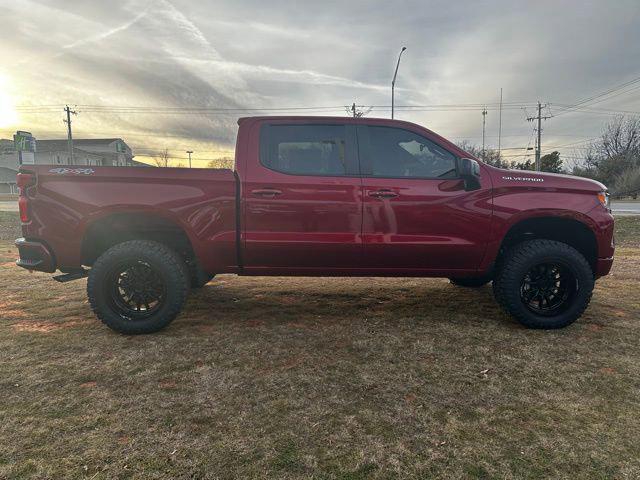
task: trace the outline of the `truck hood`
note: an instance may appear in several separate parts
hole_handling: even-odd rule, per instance
[[[607,190],[605,185],[597,181],[590,179],[571,175],[521,170],[502,169],[485,165],[491,176],[494,188],[507,187],[525,186],[529,188],[539,188],[542,190],[553,190],[557,189],[590,192],[598,192]]]

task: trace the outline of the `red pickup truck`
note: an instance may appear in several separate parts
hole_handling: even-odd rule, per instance
[[[203,287],[215,274],[322,276],[381,276],[448,277],[455,286],[476,287],[492,282],[495,299],[522,324],[534,328],[562,328],[579,318],[589,303],[596,278],[609,273],[614,255],[613,224],[605,186],[597,182],[571,176],[505,170],[488,166],[430,130],[408,122],[383,119],[319,117],[256,117],[239,119],[235,169],[127,168],[72,166],[22,166],[18,175],[20,212],[24,237],[16,241],[21,256],[16,264],[30,270],[64,273],[55,279],[65,281],[88,276],[87,289],[92,310],[108,326],[122,333],[149,333],[167,326],[179,313],[191,288]]]

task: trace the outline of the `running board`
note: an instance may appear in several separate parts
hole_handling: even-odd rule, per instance
[[[71,281],[80,279],[88,276],[88,270],[83,270],[75,272],[58,275],[52,278],[58,282],[65,283]]]

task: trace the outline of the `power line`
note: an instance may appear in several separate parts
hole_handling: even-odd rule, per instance
[[[553,146],[549,146],[546,148],[562,148],[579,144],[591,142],[601,137],[591,137],[591,138],[584,140],[582,140],[565,144],[561,145]]]
[[[600,93],[586,98],[566,107],[564,110],[554,116],[558,116],[567,113],[580,106],[585,106],[590,103],[593,104],[608,100],[617,96],[637,90],[640,86],[635,86],[640,81],[640,76],[629,81]],[[617,93],[614,95],[610,95],[632,85],[634,85],[630,90]],[[595,101],[595,100],[600,99],[602,100]]]
[[[195,106],[173,107],[151,106],[117,106],[99,105],[77,104],[76,108],[81,109],[86,112],[149,113],[197,113],[204,112],[208,113],[215,112],[231,113],[235,112],[276,111],[293,111],[326,110],[337,111],[352,105],[315,106],[295,107],[232,107],[228,108]],[[484,103],[480,104],[468,103],[459,104],[402,105],[394,107],[405,109],[472,109],[481,110],[485,108],[496,111],[500,104]],[[53,111],[59,106],[55,105],[26,105],[14,107],[17,111],[34,112],[40,111],[45,112]],[[524,103],[512,102],[504,104],[503,108],[516,109],[532,103]],[[378,109],[390,109],[390,105],[374,105],[368,106],[364,105],[361,107],[368,107]]]
[[[194,158],[191,160],[196,161],[218,161],[222,159],[219,157],[200,157],[198,158]],[[178,160],[189,160],[189,157],[179,156],[167,156],[166,158]],[[159,155],[136,154],[135,157],[154,158],[155,158]]]
[[[621,114],[640,115],[640,111],[625,110],[607,109],[598,108],[582,107],[578,107],[572,108],[570,105],[556,103],[551,105],[557,106],[566,109],[553,116],[558,116],[566,111],[567,113],[576,112],[581,113],[604,114],[612,114],[616,115]]]
[[[328,109],[341,109],[344,105],[324,106],[284,107],[230,107],[226,108],[216,107],[188,106],[176,107],[154,106],[126,106],[76,104],[76,108],[81,108],[87,110],[109,110],[126,111],[130,110],[151,111],[179,111],[183,110],[196,111],[250,111],[265,110],[269,111],[278,110],[305,110]],[[20,106],[14,107],[19,110],[40,109],[47,110],[53,108],[57,108],[61,105],[28,105]]]
[[[605,97],[617,91],[625,88],[636,83],[640,82],[640,77],[631,80],[608,90],[599,94],[594,95],[588,98],[578,102],[573,105],[574,107],[579,105],[583,105],[587,103],[591,103],[592,101],[602,97]],[[639,88],[637,87],[633,87],[632,90]]]
[[[246,112],[263,111],[267,112],[276,111],[310,111],[333,110],[338,111],[351,105],[297,106],[222,107],[182,106],[171,107],[163,106],[127,106],[84,104],[77,104],[76,107],[84,111],[117,112],[127,113],[136,112],[154,113],[185,112],[189,113],[210,112]],[[402,109],[433,109],[452,110],[467,109],[480,111],[484,109],[493,110],[499,110],[501,102],[485,103],[460,103],[432,104],[396,105],[395,108]],[[33,112],[41,111],[45,112],[54,111],[62,105],[58,104],[48,104],[32,105],[19,105],[14,108],[18,111]],[[572,104],[555,104],[564,110],[575,109],[604,95],[609,95],[617,90],[615,88]],[[536,106],[536,102],[503,102],[503,109],[517,109]],[[640,89],[640,84],[628,90],[615,94],[617,95],[628,93]],[[391,105],[371,105],[370,108],[381,109],[390,109]],[[616,88],[621,88],[640,81],[639,77]]]
[[[143,152],[153,154],[158,154],[163,152],[166,150],[170,152],[174,151],[178,152],[182,152],[182,149],[164,149],[156,148],[157,149],[151,148],[142,147],[140,148],[136,148],[136,152]],[[224,149],[208,150],[204,150],[198,149],[199,154],[200,152],[208,153],[226,153],[233,152],[235,149]]]

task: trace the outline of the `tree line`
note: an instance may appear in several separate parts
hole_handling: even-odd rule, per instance
[[[481,159],[486,163],[499,168],[526,170],[535,171],[535,161],[529,158],[523,162],[509,161],[503,158],[497,149],[485,148],[484,155],[481,148],[465,140],[459,143],[458,146],[475,157]],[[563,162],[558,151],[555,151],[541,156],[541,171],[553,173],[565,173]]]
[[[579,150],[578,160],[573,156],[569,162],[564,163],[558,151],[551,152],[541,157],[541,170],[545,172],[558,173],[566,173],[589,178],[602,182],[614,196],[631,196],[636,198],[640,192],[640,117],[617,116],[609,123],[605,127],[601,136]],[[481,148],[466,141],[458,144],[464,150],[476,157],[482,159],[487,163],[496,167],[525,170],[535,170],[535,162],[529,158],[525,162],[509,161],[503,158],[496,149],[485,149],[484,156]]]

